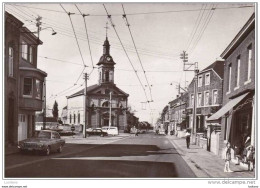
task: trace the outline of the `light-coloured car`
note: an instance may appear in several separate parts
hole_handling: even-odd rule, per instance
[[[103,128],[102,126],[102,131],[105,132],[109,133],[107,134],[109,135],[113,135],[114,136],[119,134],[118,128],[113,126],[108,127],[110,126],[104,126]]]
[[[40,130],[36,138],[30,138],[20,141],[19,142],[18,147],[20,150],[21,151],[39,151],[43,152],[47,155],[49,155],[51,151],[63,152],[62,151],[63,147],[65,144],[65,140],[60,138],[60,136],[58,132],[50,130]]]

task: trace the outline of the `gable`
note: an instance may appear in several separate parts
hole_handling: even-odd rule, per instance
[[[114,85],[101,85],[103,84],[100,85],[91,91],[88,91],[88,95],[102,94],[109,95],[110,92],[112,92],[112,95],[119,95],[123,96],[128,97],[129,95]]]

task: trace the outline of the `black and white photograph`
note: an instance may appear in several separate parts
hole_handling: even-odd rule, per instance
[[[2,2],[2,93],[2,130],[2,176],[1,187],[6,188],[107,186],[112,187],[133,186],[192,186],[197,185],[203,187],[259,187],[258,174],[258,117],[257,108],[258,94],[256,88],[257,78],[257,30],[258,2],[252,2],[72,2]]]

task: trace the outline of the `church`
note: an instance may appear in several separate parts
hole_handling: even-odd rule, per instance
[[[111,117],[111,126],[116,126],[120,130],[124,130],[127,125],[127,105],[129,95],[117,87],[114,81],[114,69],[115,63],[110,53],[110,46],[107,36],[103,46],[103,54],[97,64],[98,66],[98,74],[99,76],[98,83],[87,87],[87,95],[86,114],[84,113],[85,97],[84,93],[85,89],[83,89],[67,97],[67,124],[74,125],[82,125],[82,128],[85,123],[85,115],[87,115],[87,128],[96,128],[105,126],[109,126],[110,119]],[[111,116],[110,113],[110,104],[111,106]]]

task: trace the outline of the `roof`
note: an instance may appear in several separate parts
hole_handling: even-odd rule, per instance
[[[234,38],[227,47],[224,51],[220,56],[222,57],[220,58],[226,59],[241,43],[247,36],[255,27],[255,14],[254,12],[246,23]]]
[[[77,96],[84,95],[84,92],[85,88],[69,96],[66,97],[68,98],[72,98]],[[87,90],[88,92],[99,87],[99,85],[95,84],[96,85],[92,85],[88,87],[87,86]]]
[[[67,96],[67,99],[79,96],[84,95],[84,89],[81,90],[69,96]],[[87,86],[87,91],[90,92],[100,87],[102,87],[102,83],[101,85],[96,84],[88,87]],[[127,96],[128,96],[130,95],[126,93],[117,87],[116,86],[116,85],[111,86],[116,89],[122,93]]]
[[[222,80],[224,76],[224,61],[216,61],[210,65],[198,73],[199,74],[211,69],[213,69],[221,78]]]

